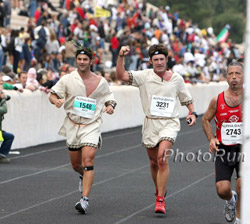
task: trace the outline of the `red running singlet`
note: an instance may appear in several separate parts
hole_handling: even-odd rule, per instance
[[[232,145],[241,144],[242,130],[242,111],[241,104],[235,107],[229,107],[225,101],[224,95],[224,91],[218,95],[217,104],[217,110],[216,115],[214,119],[216,124],[216,134],[217,138],[222,144],[227,145]]]

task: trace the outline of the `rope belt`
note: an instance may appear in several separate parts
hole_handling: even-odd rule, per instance
[[[150,117],[146,116],[147,119],[158,120],[163,120],[172,119],[170,118],[165,117],[157,118],[158,117],[154,118]]]
[[[68,114],[67,115],[68,119],[74,124],[76,125],[85,127],[95,122],[97,121],[95,120],[92,122],[88,124],[77,123],[70,118]]]

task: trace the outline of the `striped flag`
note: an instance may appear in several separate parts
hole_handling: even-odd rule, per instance
[[[231,27],[229,26],[231,25],[226,25],[219,34],[216,39],[216,41],[221,43],[226,41],[229,36],[229,31]]]

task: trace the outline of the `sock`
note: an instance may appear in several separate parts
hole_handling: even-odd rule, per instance
[[[237,224],[240,224],[241,223],[239,218],[236,217],[236,220],[235,220]]]
[[[158,189],[156,189],[155,193],[156,192],[155,194],[157,197],[158,193]]]
[[[89,198],[85,196],[82,196],[82,199],[86,201],[89,201]]]
[[[227,201],[232,204],[236,203],[235,198],[233,193],[232,192],[232,197],[230,201]]]
[[[156,189],[155,197],[156,196],[158,196],[158,189]],[[167,194],[167,189],[164,195],[164,199],[165,198]]]

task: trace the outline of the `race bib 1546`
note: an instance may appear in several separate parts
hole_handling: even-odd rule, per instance
[[[96,104],[96,100],[94,99],[80,96],[76,96],[74,102],[74,110],[76,115],[87,118],[93,118],[95,112]]]

